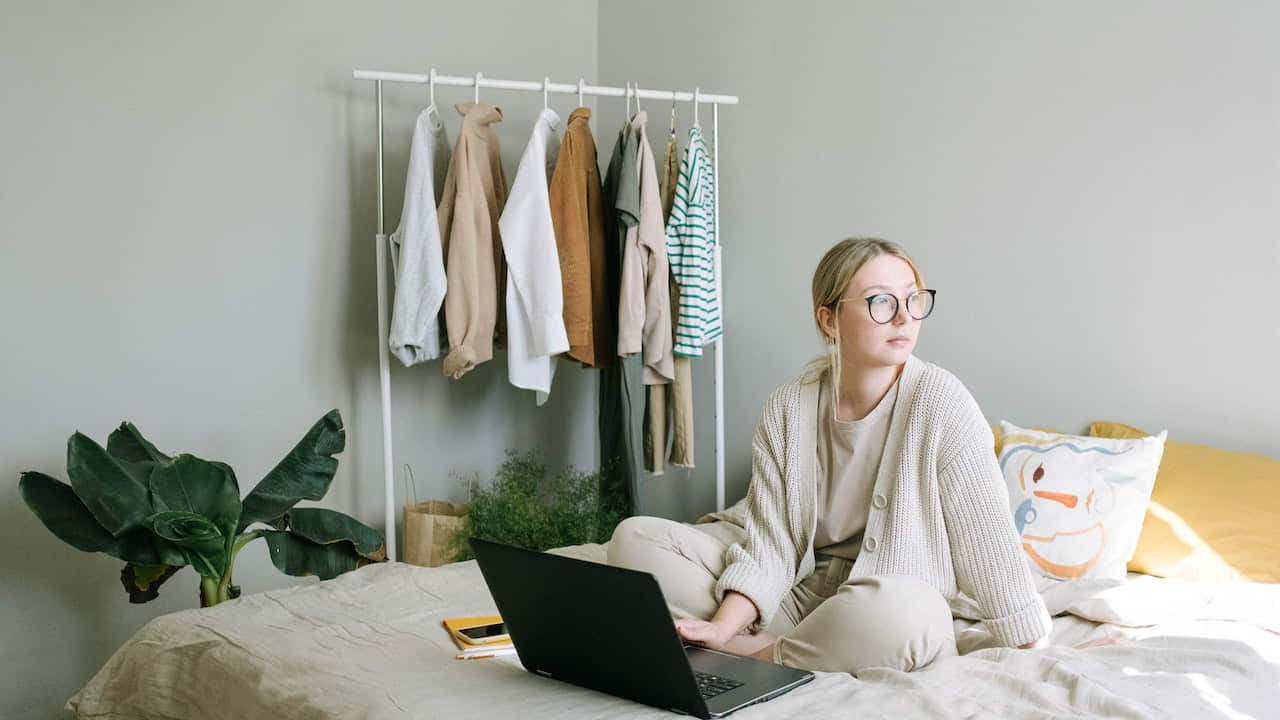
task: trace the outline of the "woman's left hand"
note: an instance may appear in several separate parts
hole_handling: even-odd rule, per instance
[[[726,632],[724,628],[714,623],[694,618],[675,620],[676,630],[682,639],[714,649],[722,649],[733,634]]]

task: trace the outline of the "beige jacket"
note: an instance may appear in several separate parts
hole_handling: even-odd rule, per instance
[[[640,214],[638,224],[628,227],[624,241],[619,310],[618,355],[626,355],[643,352],[643,384],[658,385],[670,383],[674,377],[669,279],[664,222],[656,165],[645,130],[648,114],[639,110],[631,121],[631,129],[638,139],[638,160],[636,167],[640,177]]]
[[[1001,644],[1013,647],[1047,636],[1051,621],[1023,556],[1012,519],[1006,487],[994,453],[992,433],[976,403],[962,383],[944,369],[911,356],[904,369],[874,489],[862,547],[849,577],[894,574],[911,576],[929,583],[951,602],[953,612],[975,600],[983,623]],[[745,527],[747,539],[727,550],[727,567],[715,586],[718,599],[731,589],[750,598],[761,613],[756,627],[768,625],[786,592],[814,570],[813,540],[816,526],[816,438],[818,382],[804,376],[777,389],[766,404],[752,443],[753,469],[748,494],[737,506],[703,519],[725,519]]]
[[[450,350],[443,363],[443,374],[458,379],[479,364],[492,359],[495,337],[500,345],[505,345],[505,264],[498,224],[506,200],[507,190],[497,138],[490,125],[503,119],[499,108],[486,104],[467,103],[456,104],[456,109],[464,118],[448,172],[438,213],[446,271],[445,318]]]

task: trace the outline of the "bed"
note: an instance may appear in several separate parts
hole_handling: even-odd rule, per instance
[[[210,608],[176,613],[153,619],[129,640],[67,705],[79,718],[345,718],[660,718],[670,713],[530,674],[512,657],[460,661],[441,626],[442,618],[496,611],[474,560],[430,569],[395,562],[371,565],[326,582],[251,595]],[[957,620],[957,641],[962,654],[913,673],[874,669],[857,678],[845,674],[819,673],[815,681],[770,702],[736,712],[734,718],[855,717],[1273,718],[1280,712],[1280,585],[1254,582],[1205,583],[1131,574],[1124,580],[1043,581],[1041,589],[1054,620],[1050,647],[1036,650],[996,649],[980,625]],[[604,545],[581,545],[552,552],[602,562]]]

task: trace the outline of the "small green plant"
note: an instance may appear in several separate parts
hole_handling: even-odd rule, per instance
[[[120,578],[133,603],[155,599],[160,585],[182,567],[190,564],[200,576],[201,606],[210,606],[239,595],[239,588],[232,584],[232,567],[237,553],[254,538],[265,537],[273,563],[283,572],[294,576],[317,575],[323,580],[386,557],[383,534],[342,513],[321,508],[294,508],[300,500],[319,500],[326,494],[339,462],[332,456],[345,448],[345,429],[337,409],[323,416],[242,501],[234,472],[228,465],[184,454],[172,457],[159,451],[131,423],[125,422],[109,435],[106,449],[78,431],[67,442],[67,470],[70,486],[35,470],[22,473],[19,483],[24,501],[53,534],[83,552],[101,552],[126,562]],[[267,527],[249,529],[256,522]]]
[[[455,561],[473,558],[467,539],[475,537],[540,551],[568,545],[607,541],[617,525],[625,516],[626,498],[606,492],[602,493],[602,474],[582,472],[570,467],[549,479],[547,466],[536,452],[509,452],[489,487],[472,487],[470,506],[463,524],[454,536],[451,547]]]

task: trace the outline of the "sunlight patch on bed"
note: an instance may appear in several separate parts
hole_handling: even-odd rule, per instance
[[[1222,713],[1224,717],[1234,720],[1253,720],[1252,716],[1231,709],[1231,700],[1213,687],[1208,678],[1201,673],[1191,673],[1186,676],[1206,701]]]

